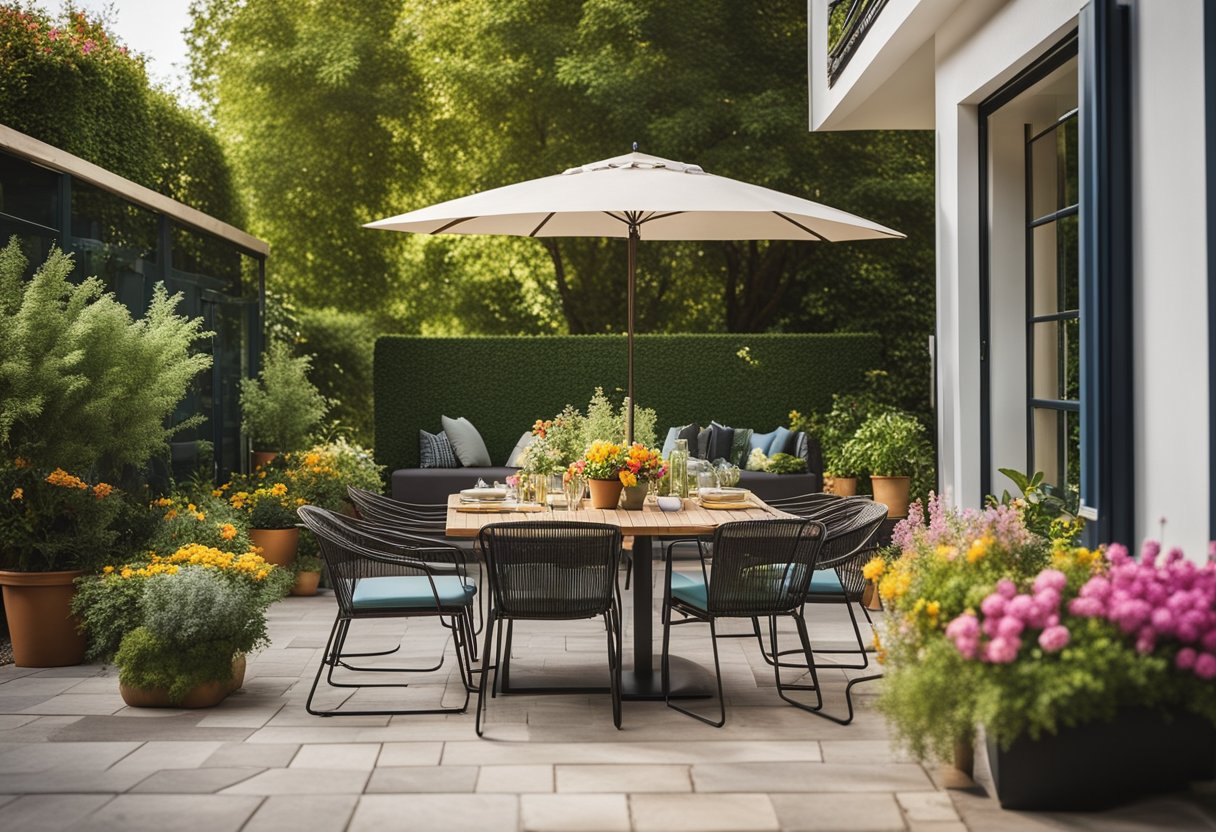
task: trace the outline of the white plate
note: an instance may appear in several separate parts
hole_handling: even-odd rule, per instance
[[[705,488],[699,489],[698,495],[702,500],[735,502],[745,499],[750,493],[748,489],[742,488],[727,487],[723,488]]]
[[[498,501],[505,500],[508,494],[506,490],[502,489],[488,488],[469,488],[460,491],[460,495],[464,498],[481,501]]]

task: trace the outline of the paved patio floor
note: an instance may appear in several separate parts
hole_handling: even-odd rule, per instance
[[[130,709],[119,698],[114,669],[95,666],[42,670],[0,667],[0,830],[314,830],[560,831],[883,830],[1216,829],[1216,799],[1210,789],[1141,802],[1107,814],[1028,815],[1002,811],[981,786],[944,767],[919,765],[891,747],[884,720],[871,708],[878,681],[856,687],[857,721],[844,728],[779,702],[770,671],[750,638],[719,641],[729,708],[726,727],[712,729],[655,703],[625,703],[623,731],[613,729],[607,696],[510,696],[490,701],[486,739],[475,737],[472,715],[312,718],[303,706],[335,609],[332,596],[285,599],[271,610],[272,647],[250,658],[245,687],[217,707],[206,711]],[[599,624],[581,623],[517,627],[512,678],[520,683],[530,671],[586,668],[586,674],[604,673],[604,641]],[[349,649],[383,649],[404,644],[394,661],[434,658],[446,641],[435,622],[356,624]],[[320,699],[323,705],[454,703],[463,697],[455,668],[405,689],[330,690]],[[812,637],[820,648],[842,643],[851,635],[841,608],[812,608]],[[713,667],[705,629],[691,624],[676,631],[674,652]],[[823,673],[829,709],[842,713],[844,671]]]

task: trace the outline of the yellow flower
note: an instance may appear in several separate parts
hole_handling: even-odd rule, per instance
[[[24,492],[22,488],[18,487],[12,491],[10,499],[15,501],[19,501],[23,499]]]
[[[958,551],[955,547],[943,544],[939,544],[936,548],[935,552],[938,557],[944,560],[953,560],[957,557]]]
[[[110,484],[102,482],[95,484],[92,490],[97,499],[103,499],[111,495],[113,488]]]
[[[284,496],[287,492],[287,486],[283,483],[277,483],[270,488],[270,493],[275,496]]]
[[[300,497],[301,498],[297,498],[295,502],[297,506],[301,506],[306,504],[307,501],[304,498]]]
[[[14,459],[13,463],[16,468],[22,469],[30,466],[30,462],[24,458],[19,456]]]
[[[886,569],[886,563],[884,559],[880,557],[874,557],[864,566],[862,571],[863,577],[867,580],[874,581],[881,577],[884,573]]]
[[[162,507],[168,507],[173,505],[173,500],[166,498],[162,497],[153,502],[155,506]]]
[[[632,487],[637,485],[637,476],[633,473],[627,470],[622,470],[619,474],[619,478],[622,484],[626,487]]]
[[[220,497],[223,493],[223,489],[212,489],[212,497]]]
[[[985,557],[989,548],[994,541],[991,537],[985,536],[973,542],[968,549],[966,557],[968,563],[973,564]]]
[[[234,525],[227,523],[220,526],[220,535],[223,540],[232,540],[237,534],[237,530]]]
[[[176,518],[178,514],[177,510],[175,509],[171,509],[165,514],[164,519],[167,522],[172,520]]]
[[[940,615],[940,603],[936,601],[930,601],[925,606],[925,611],[930,617],[935,618]]]
[[[260,479],[265,479],[266,475],[266,471],[260,471],[258,477]]]
[[[103,568],[103,574],[109,574],[113,573],[116,569],[112,566],[108,565]]]

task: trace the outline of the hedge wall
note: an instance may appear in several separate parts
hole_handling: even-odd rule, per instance
[[[626,382],[626,338],[622,335],[437,338],[386,335],[376,341],[374,364],[376,459],[390,470],[418,465],[418,429],[439,432],[441,415],[466,417],[480,430],[495,465],[502,465],[522,433],[538,418],[550,418],[569,403],[584,409],[596,385],[611,393]],[[635,341],[635,383],[638,402],[657,411],[660,439],[670,426],[695,421],[705,426],[712,418],[728,425],[767,431],[788,423],[787,413],[795,407],[805,413],[829,407],[832,394],[860,387],[866,371],[878,366],[880,341],[876,334],[785,334],[639,335]]]

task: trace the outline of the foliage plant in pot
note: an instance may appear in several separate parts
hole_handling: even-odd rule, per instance
[[[816,438],[820,445],[824,469],[824,490],[839,496],[854,496],[857,492],[857,480],[861,471],[848,456],[843,454],[843,448],[870,415],[890,409],[887,405],[879,404],[874,394],[868,392],[832,395],[832,409],[805,417],[796,409],[789,413],[791,431],[805,431]]]
[[[875,501],[887,505],[890,517],[907,516],[911,478],[931,463],[932,451],[927,439],[924,426],[912,415],[899,411],[884,411],[870,416],[840,450],[840,458],[869,472]]]
[[[170,296],[161,284],[154,287],[147,312],[137,321],[97,277],[72,282],[73,258],[53,246],[48,259],[26,280],[27,261],[15,236],[0,252],[0,568],[15,660],[27,666],[60,666],[81,662],[84,646],[68,613],[75,576],[95,570],[110,557],[120,538],[114,520],[125,508],[123,492],[113,486],[126,473],[142,470],[153,455],[164,451],[175,432],[199,423],[197,417],[174,425],[170,419],[195,375],[212,362],[194,346],[204,336],[201,319],[182,318],[175,311],[181,296]]]
[[[382,473],[385,467],[375,463],[369,450],[340,437],[331,441],[319,444],[307,450],[285,454],[282,460],[285,466],[282,477],[297,498],[305,500],[307,504],[320,506],[336,512],[351,513],[352,509],[346,489],[348,485],[378,493],[383,489]]]
[[[310,435],[319,425],[330,404],[309,380],[310,360],[307,356],[293,356],[288,345],[274,341],[269,348],[257,379],[243,379],[240,383],[240,403],[242,415],[242,427],[253,443],[255,469],[267,464],[279,453],[297,450],[306,446]]]
[[[143,560],[105,568],[102,575],[82,581],[76,605],[90,639],[90,654],[99,659],[113,661],[120,671],[120,692],[128,705],[144,707],[207,707],[220,701],[243,682],[244,655],[266,643],[266,608],[285,594],[292,581],[292,572],[271,565],[254,552],[236,554],[192,543],[165,557],[154,554]]]
[[[291,596],[303,596],[307,597],[316,595],[320,580],[323,567],[323,562],[319,556],[308,554],[301,554],[296,561],[294,582],[290,591]]]
[[[628,510],[641,510],[652,484],[657,483],[666,473],[667,469],[659,450],[651,449],[639,443],[634,443],[625,453],[624,466],[618,475],[623,487],[621,508]]]
[[[259,548],[263,557],[269,562],[278,566],[289,567],[294,562],[299,543],[299,530],[297,524],[296,508],[306,502],[302,497],[292,497],[286,483],[278,482],[256,488],[251,491],[240,490],[230,495],[229,500],[233,508],[246,512],[250,538],[254,546]]]
[[[583,457],[572,464],[569,470],[570,476],[579,476],[587,479],[592,507],[598,509],[615,509],[619,502],[623,485],[621,474],[626,462],[626,453],[619,444],[602,440],[596,440],[591,443]]]
[[[918,503],[892,534],[899,556],[874,559],[864,568],[891,610],[881,640],[886,679],[880,705],[900,738],[919,756],[944,756],[983,725],[996,788],[1003,807],[1027,809],[1092,809],[1106,807],[1139,794],[1183,786],[1189,780],[1216,777],[1216,563],[1189,563],[1178,549],[1161,559],[1157,545],[1148,543],[1138,563],[1114,543],[1105,551],[1073,547],[1071,527],[1054,542],[1035,534],[1026,526],[1025,503],[991,504],[981,512],[951,510],[934,498],[929,504],[927,526]]]

